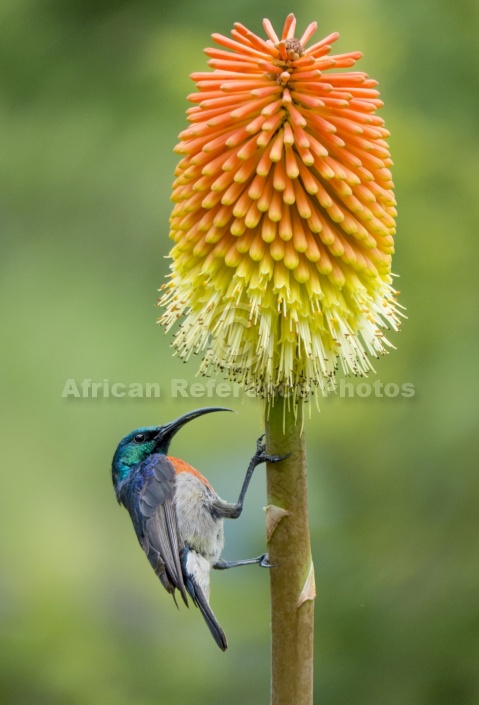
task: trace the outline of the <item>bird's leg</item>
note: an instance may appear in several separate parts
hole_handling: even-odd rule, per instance
[[[212,567],[218,570],[223,570],[236,567],[245,565],[258,564],[262,567],[268,568],[277,566],[269,563],[269,558],[267,553],[255,558],[236,561],[230,561],[218,560]]]
[[[285,459],[288,455],[283,456],[269,455],[266,452],[265,445],[263,442],[264,434],[257,440],[257,449],[255,454],[249,464],[240,494],[236,504],[231,504],[220,499],[215,500],[213,507],[217,515],[222,518],[239,518],[243,509],[244,498],[254,471],[257,466],[265,462],[275,463]]]

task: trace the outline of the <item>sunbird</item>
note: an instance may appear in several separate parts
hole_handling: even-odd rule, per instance
[[[257,442],[257,449],[249,464],[237,503],[233,504],[221,499],[204,476],[183,460],[167,455],[173,436],[188,422],[205,414],[232,410],[220,407],[208,407],[192,411],[163,426],[138,428],[123,438],[116,449],[112,464],[112,479],[117,500],[128,510],[139,542],[162,585],[173,597],[176,604],[175,590],[178,590],[184,602],[188,607],[188,595],[200,610],[217,645],[225,652],[227,645],[226,637],[209,604],[211,568],[221,570],[255,563],[266,568],[271,568],[267,552],[255,558],[228,562],[221,559],[224,542],[223,519],[237,519],[242,513],[244,498],[255,468],[263,462],[276,463],[288,456],[267,455],[262,435]]]

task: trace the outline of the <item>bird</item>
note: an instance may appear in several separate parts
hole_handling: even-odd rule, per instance
[[[227,638],[209,604],[210,590],[210,568],[221,570],[255,563],[264,568],[271,568],[267,553],[251,559],[228,561],[221,559],[224,542],[224,518],[235,519],[241,515],[246,492],[255,468],[262,463],[278,463],[287,456],[268,455],[263,442],[264,434],[258,439],[256,451],[249,463],[237,503],[230,503],[220,498],[206,478],[184,460],[168,455],[169,447],[173,437],[187,423],[203,415],[215,412],[233,410],[223,407],[206,407],[189,412],[164,425],[138,428],[127,435],[120,441],[114,455],[112,465],[112,479],[117,501],[127,509],[140,544],[163,587],[172,595],[177,607],[176,590],[188,607],[188,596],[199,609],[216,643],[223,652],[227,649]]]

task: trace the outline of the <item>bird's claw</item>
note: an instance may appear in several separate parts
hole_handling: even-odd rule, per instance
[[[269,561],[269,555],[270,554],[266,553],[260,557],[261,559],[259,562],[260,567],[266,568],[270,568],[277,567],[277,564],[271,564]]]
[[[271,455],[266,452],[266,446],[263,440],[266,434],[262,434],[257,441],[257,449],[254,458],[255,464],[258,465],[265,462],[271,463],[275,463],[286,459],[292,454],[290,453],[283,456],[275,455]]]
[[[276,455],[270,456],[267,457],[267,462],[274,463],[282,461],[290,457],[293,454],[290,452],[285,455],[281,456]]]
[[[265,450],[265,445],[263,441],[265,437],[265,433],[263,433],[258,439],[256,445],[257,453],[260,453]]]

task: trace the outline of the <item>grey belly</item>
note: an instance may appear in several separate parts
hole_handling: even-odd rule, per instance
[[[196,477],[187,473],[181,473],[176,476],[175,501],[175,506],[178,522],[180,543],[192,549],[201,555],[213,565],[220,557],[224,543],[224,535],[223,520],[212,516],[211,508],[216,495]]]

